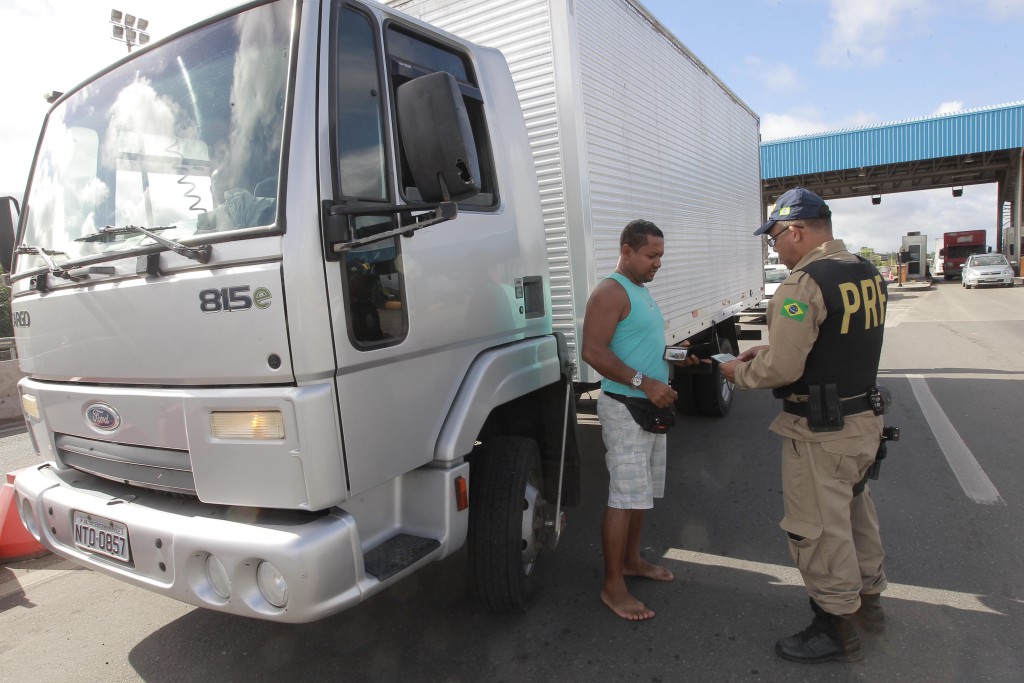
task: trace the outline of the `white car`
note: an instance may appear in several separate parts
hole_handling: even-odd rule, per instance
[[[987,285],[996,285],[1012,287],[1014,283],[1014,271],[1003,254],[976,254],[969,256],[963,268],[961,275],[962,287],[969,289],[976,286]]]
[[[753,309],[757,311],[766,311],[769,300],[774,294],[779,285],[790,275],[790,270],[785,266],[781,264],[768,264],[764,266],[764,282],[765,284],[764,297]]]

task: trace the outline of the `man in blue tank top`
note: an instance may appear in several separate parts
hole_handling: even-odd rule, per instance
[[[603,376],[597,408],[607,452],[606,461],[610,473],[609,498],[602,525],[605,578],[601,599],[615,614],[630,621],[652,618],[656,613],[630,594],[625,582],[626,575],[671,582],[675,577],[667,568],[647,562],[640,555],[640,532],[645,510],[653,507],[653,499],[663,497],[666,465],[666,435],[645,431],[635,422],[625,405],[608,395],[644,397],[659,407],[671,406],[678,396],[668,384],[670,370],[664,358],[665,340],[663,315],[645,285],[655,279],[664,251],[664,233],[649,220],[634,220],[627,225],[620,236],[620,254],[616,271],[597,285],[588,300],[583,330],[582,359]]]

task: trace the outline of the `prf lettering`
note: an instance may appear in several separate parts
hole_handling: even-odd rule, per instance
[[[880,275],[872,279],[865,279],[855,283],[843,283],[839,285],[844,304],[844,314],[840,334],[848,333],[852,316],[863,308],[864,314],[864,330],[884,324],[886,299]]]

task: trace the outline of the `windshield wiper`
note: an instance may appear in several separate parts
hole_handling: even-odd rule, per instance
[[[75,239],[74,241],[79,242],[109,241],[109,238],[119,235],[126,234],[135,234],[140,231],[134,226],[112,226],[108,225],[100,228],[95,232]],[[162,231],[174,228],[176,226],[158,226],[147,229],[154,232]]]
[[[22,244],[18,246],[14,253],[29,255],[37,255],[44,261],[50,274],[69,280],[74,281],[80,280],[81,278],[73,275],[65,268],[57,265],[50,256],[60,255],[67,256],[66,252],[46,249],[42,247]]]
[[[136,233],[142,234],[152,239],[162,246],[180,255],[204,264],[209,261],[212,248],[208,245],[200,245],[196,247],[188,247],[176,241],[160,236],[156,231],[168,230],[176,226],[160,226],[146,229],[140,226],[129,225],[125,226],[114,226],[108,225],[98,229],[95,233],[78,238],[74,241],[92,241],[103,240],[109,236],[121,234]]]

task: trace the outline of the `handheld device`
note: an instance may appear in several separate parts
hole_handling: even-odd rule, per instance
[[[736,360],[736,356],[732,354],[728,353],[719,353],[711,355],[711,359],[717,363],[721,364],[729,361]]]

